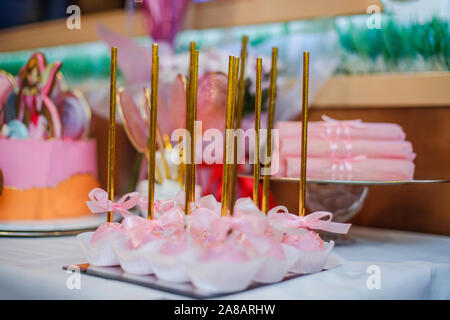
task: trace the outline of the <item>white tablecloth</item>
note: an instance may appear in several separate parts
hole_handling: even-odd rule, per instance
[[[356,239],[356,243],[352,245],[335,247],[334,251],[342,260],[342,264],[332,269],[320,273],[304,276],[284,282],[224,297],[231,299],[450,299],[450,237],[359,227],[352,226],[350,235]],[[74,236],[60,238],[0,238],[0,299],[7,299],[176,299],[184,297],[117,281],[103,279],[85,275],[81,276],[80,289],[68,289],[66,282],[70,274],[60,268],[64,265],[86,262]],[[373,280],[379,275],[379,289]],[[368,268],[380,272],[368,273]]]

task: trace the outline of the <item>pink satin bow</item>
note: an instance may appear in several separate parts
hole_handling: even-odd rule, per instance
[[[268,214],[269,219],[275,222],[283,225],[289,228],[305,228],[315,230],[321,230],[333,233],[346,234],[352,224],[346,223],[331,222],[333,216],[332,213],[324,211],[319,211],[309,214],[305,216],[299,216],[289,213],[286,207],[282,206],[277,206],[269,211]],[[324,221],[323,218],[328,218]],[[281,210],[283,212],[278,212]]]
[[[164,239],[169,236],[184,232],[184,216],[180,209],[174,208],[163,214],[160,218],[152,220],[147,219],[137,216],[130,216],[124,219],[123,223],[125,234],[128,238],[130,247],[135,249],[151,241]]]
[[[136,206],[138,202],[139,198],[139,194],[137,192],[133,192],[125,194],[119,201],[115,203],[108,199],[108,193],[102,189],[98,188],[94,188],[89,194],[90,201],[86,201],[86,203],[92,213],[100,213],[112,211],[116,211],[125,217],[132,215],[128,210]]]

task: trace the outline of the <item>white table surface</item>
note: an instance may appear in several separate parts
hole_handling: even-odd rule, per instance
[[[353,226],[350,233],[357,241],[352,245],[335,247],[333,252],[342,258],[342,264],[332,269],[317,274],[307,275],[289,281],[223,297],[227,299],[450,299],[450,237],[379,229],[367,228]],[[184,299],[184,297],[117,281],[103,279],[81,274],[80,289],[68,289],[66,284],[69,274],[61,268],[64,265],[86,262],[75,237],[61,237],[57,238],[0,238],[0,299]],[[372,265],[379,266],[381,289],[369,289],[366,282],[370,276],[366,269]]]

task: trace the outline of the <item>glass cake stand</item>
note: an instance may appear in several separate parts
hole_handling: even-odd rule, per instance
[[[376,181],[372,180],[321,180],[307,179],[306,196],[306,205],[307,209],[313,212],[318,211],[328,211],[333,213],[333,221],[340,222],[347,222],[355,216],[362,208],[367,197],[370,186],[394,186],[422,184],[450,183],[450,179],[425,179],[403,180],[380,180]],[[346,235],[337,235],[321,231],[320,234],[324,240],[333,240],[340,245],[350,244],[354,242],[352,238]],[[271,181],[275,181],[285,183],[294,183],[299,184],[300,178],[280,177],[271,177]],[[247,175],[238,175],[242,177],[253,179],[253,176]]]
[[[90,214],[83,217],[46,220],[8,221],[4,221],[0,220],[0,237],[44,237],[67,236],[76,235],[83,232],[93,231],[100,225],[106,221],[106,214]],[[120,217],[115,214],[114,220],[117,221]]]

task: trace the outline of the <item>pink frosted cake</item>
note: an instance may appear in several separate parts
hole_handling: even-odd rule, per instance
[[[96,144],[94,140],[67,141],[62,140],[0,139],[0,167],[4,175],[3,191],[0,197],[0,220],[19,220],[52,219],[67,217],[74,217],[89,214],[85,204],[88,192],[99,185],[97,179]]]

